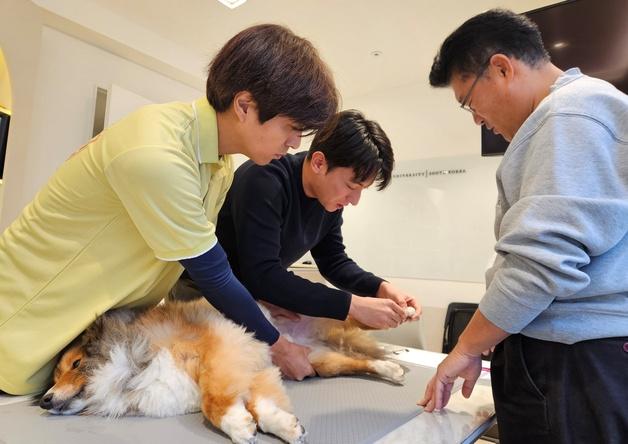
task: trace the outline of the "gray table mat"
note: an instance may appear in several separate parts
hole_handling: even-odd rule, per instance
[[[408,369],[405,386],[398,386],[384,381],[363,377],[312,378],[301,382],[286,382],[288,390],[296,414],[307,431],[307,443],[312,444],[361,444],[372,443],[411,419],[422,411],[415,403],[421,397],[434,369],[403,364]],[[231,442],[224,434],[211,426],[200,413],[160,419],[140,417],[129,417],[114,419],[90,416],[52,416],[27,401],[0,407],[0,444],[76,444],[81,443],[92,444],[223,443]],[[257,437],[260,443],[271,444],[281,443],[278,439],[260,432]]]

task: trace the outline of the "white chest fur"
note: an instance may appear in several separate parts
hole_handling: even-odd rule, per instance
[[[115,417],[131,414],[158,417],[164,417],[200,411],[200,391],[198,385],[181,369],[177,367],[169,350],[161,349],[144,369],[137,369],[129,355],[130,351],[121,347],[114,347],[111,352],[111,359],[96,370],[86,389],[88,394],[87,407],[89,413]]]

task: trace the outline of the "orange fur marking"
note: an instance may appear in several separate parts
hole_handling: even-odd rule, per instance
[[[81,390],[87,384],[87,379],[80,365],[75,368],[74,363],[83,357],[83,352],[79,346],[74,346],[65,352],[55,369],[53,378],[55,387],[57,388],[60,393],[64,393],[68,398],[73,396]]]
[[[314,369],[319,376],[326,377],[341,375],[366,374],[374,373],[369,364],[369,360],[367,359],[347,356],[337,352],[327,352],[311,359],[311,363]]]
[[[281,382],[280,372],[275,368],[268,368],[256,374],[251,382],[250,393],[250,398],[246,404],[246,408],[253,416],[256,423],[260,419],[255,407],[256,401],[262,398],[267,398],[273,400],[280,409],[290,412],[293,410],[289,399]]]
[[[202,396],[201,409],[207,419],[219,429],[222,418],[239,396],[243,397],[247,390],[248,378],[242,376],[240,372],[233,366],[237,363],[229,362],[228,344],[223,344],[219,338],[207,333],[198,344],[198,349],[206,351],[201,358],[199,376],[197,381],[201,389]]]

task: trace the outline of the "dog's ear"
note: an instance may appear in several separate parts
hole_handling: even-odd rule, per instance
[[[110,310],[97,317],[95,321],[86,329],[83,335],[84,339],[83,344],[90,343],[97,339],[101,339],[106,329],[110,329],[110,326],[121,324],[130,324],[142,313],[147,309],[145,308],[134,308],[132,309],[126,308]]]
[[[112,345],[121,340],[124,342],[124,338],[128,336],[128,329],[132,327],[133,322],[138,316],[146,311],[146,307],[136,309],[116,309],[108,311],[96,319],[85,331],[82,336],[81,345],[88,357],[95,357],[100,356]]]
[[[99,339],[103,337],[106,321],[106,314],[105,314],[98,317],[84,332],[79,338],[80,342],[80,345],[84,350],[87,356],[95,355],[96,351],[94,348],[97,343]]]
[[[147,309],[143,308],[123,308],[121,309],[116,309],[108,311],[99,318],[99,320],[104,320],[103,318],[117,322],[128,324],[132,322],[141,314]]]

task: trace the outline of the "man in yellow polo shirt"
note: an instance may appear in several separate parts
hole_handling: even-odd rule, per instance
[[[215,220],[234,175],[229,154],[241,153],[262,165],[298,146],[303,131],[318,131],[336,111],[338,98],[330,72],[308,41],[277,25],[260,25],[245,29],[230,40],[210,63],[206,96],[191,103],[174,103],[144,107],[102,132],[68,159],[0,238],[0,390],[12,394],[34,393],[46,388],[58,352],[85,329],[96,317],[111,308],[156,304],[171,288],[185,268],[214,306],[270,344],[274,359],[287,375],[291,374],[290,363],[282,362],[282,355],[307,352],[282,338],[263,316],[247,290],[235,278],[215,235]]]

